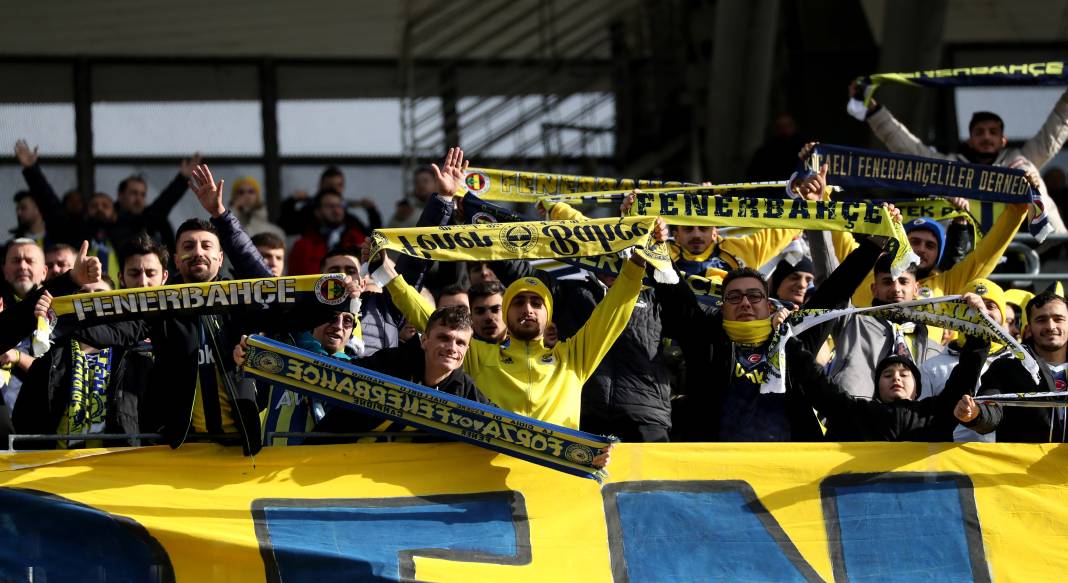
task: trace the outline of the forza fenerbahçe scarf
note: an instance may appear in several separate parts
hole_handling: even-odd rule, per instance
[[[372,235],[371,258],[375,257],[384,250],[391,250],[422,259],[445,261],[482,261],[528,259],[572,258],[600,255],[632,249],[643,257],[660,272],[671,271],[671,261],[663,244],[654,244],[651,236],[655,221],[655,217],[624,217],[578,221],[537,221],[391,229],[377,229]]]
[[[606,473],[591,466],[593,458],[614,440],[547,423],[432,389],[268,339],[257,335],[249,336],[244,372],[318,399],[325,399],[333,406],[341,406],[386,419],[401,422],[571,474],[602,481]]]

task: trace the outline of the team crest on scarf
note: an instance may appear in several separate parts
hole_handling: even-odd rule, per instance
[[[348,295],[343,282],[343,275],[339,274],[331,274],[327,275],[323,275],[317,282],[315,286],[315,296],[318,301],[327,305],[337,305],[343,302],[347,299]]]
[[[488,175],[480,171],[468,171],[468,172],[465,178],[465,186],[469,192],[480,195],[486,192],[490,187],[490,181]]]

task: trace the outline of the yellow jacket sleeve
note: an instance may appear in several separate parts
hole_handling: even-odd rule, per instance
[[[724,251],[732,255],[742,261],[746,267],[758,269],[775,257],[796,237],[801,234],[801,229],[764,229],[756,233],[743,237],[728,237],[723,239],[719,246]]]
[[[552,205],[548,213],[550,220],[583,220],[587,218],[584,214],[566,203],[558,202]]]
[[[832,243],[836,257],[840,264],[854,250],[860,246],[851,233],[847,231],[832,231]]]
[[[1028,204],[1013,204],[1006,207],[990,230],[967,256],[951,268],[937,276],[937,285],[947,294],[959,294],[967,283],[977,278],[985,277],[992,272],[1020,227],[1021,222],[1028,210]]]
[[[603,299],[595,308],[587,321],[573,337],[564,342],[569,362],[581,380],[585,382],[594,372],[602,359],[628,324],[641,288],[644,270],[628,259],[624,264],[618,277]]]
[[[404,280],[403,276],[399,275],[388,283],[386,287],[394,303],[408,321],[420,332],[424,331],[430,316],[435,310],[418,291]]]

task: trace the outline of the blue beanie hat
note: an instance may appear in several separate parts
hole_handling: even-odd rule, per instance
[[[934,234],[938,243],[939,250],[935,265],[939,264],[944,253],[946,242],[946,236],[945,229],[942,224],[932,218],[920,217],[906,223],[904,227],[906,233],[910,233],[916,230],[926,230]]]

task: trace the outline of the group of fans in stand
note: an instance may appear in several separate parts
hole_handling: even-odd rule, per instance
[[[406,256],[369,258],[370,234],[384,223],[372,200],[347,205],[344,174],[327,168],[315,195],[287,198],[277,225],[267,221],[261,186],[252,178],[235,179],[229,194],[198,156],[182,162],[178,175],[147,205],[148,184],[138,175],[122,181],[116,194],[70,192],[61,199],[50,186],[35,149],[20,140],[14,148],[28,188],[15,195],[18,225],[3,254],[0,435],[72,435],[17,443],[18,449],[141,443],[136,438],[94,439],[94,434],[157,434],[174,448],[191,439],[240,437],[270,445],[346,441],[322,435],[406,431],[406,427],[260,382],[252,399],[236,399],[230,390],[248,353],[247,335],[263,333],[294,346],[543,421],[635,442],[694,441],[1065,441],[1064,408],[1012,408],[976,402],[975,395],[1064,391],[1068,361],[1068,302],[1055,290],[1006,290],[988,278],[1019,228],[1028,205],[1008,205],[974,247],[958,239],[963,225],[919,217],[903,224],[919,263],[897,273],[882,237],[775,228],[734,237],[712,227],[672,226],[658,218],[652,239],[667,243],[676,269],[722,282],[719,304],[701,303],[685,279],[667,284],[648,277],[645,259],[633,252],[613,278],[594,271],[564,274],[527,261],[431,262]],[[33,357],[33,334],[55,297],[83,292],[317,273],[342,273],[346,292],[359,298],[358,308],[299,318],[273,313],[154,317],[54,331],[50,349]],[[763,391],[769,346],[792,309],[882,305],[955,294],[1020,340],[1041,366],[1037,384],[1018,359],[987,341],[931,327],[854,314],[805,331],[785,343],[784,391]],[[992,112],[975,113],[959,154],[935,154],[872,99],[866,121],[890,151],[1023,168],[1034,190],[1047,193],[1038,173],[1068,137],[1068,92],[1038,134],[1018,149],[1008,148],[1002,120]],[[414,195],[400,202],[388,226],[436,226],[467,222],[461,198],[467,166],[462,150],[452,147],[443,162],[416,170]],[[168,214],[190,188],[210,218],[185,220],[172,232]],[[794,179],[788,187],[794,195],[813,201],[829,195],[825,171]],[[549,220],[583,218],[580,210],[559,202],[541,213]],[[1053,226],[1065,230],[1054,204],[1046,204]],[[349,213],[349,205],[363,208],[364,221]]]

